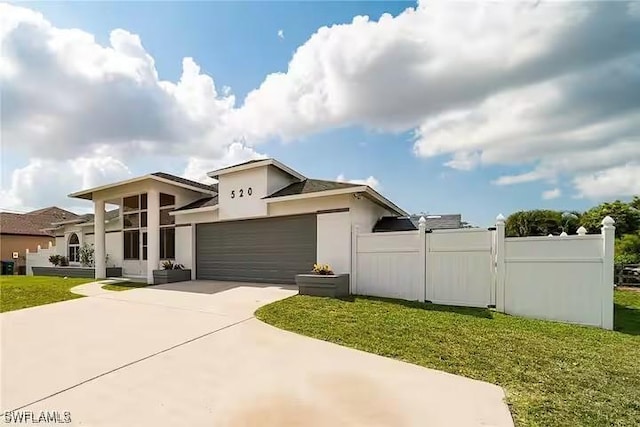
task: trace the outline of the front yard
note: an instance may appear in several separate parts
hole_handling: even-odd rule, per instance
[[[73,299],[83,297],[68,290],[78,285],[94,281],[95,279],[79,278],[46,277],[30,276],[0,276],[0,312],[4,312]]]
[[[640,292],[616,291],[615,332],[586,327],[514,317],[482,309],[453,307],[373,298],[357,297],[344,300],[303,296],[295,296],[263,307],[256,312],[258,318],[277,327],[324,340],[416,364],[497,384],[504,388],[513,417],[517,426],[640,426]]]

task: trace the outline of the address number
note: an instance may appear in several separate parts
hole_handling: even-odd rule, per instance
[[[245,192],[245,189],[239,189],[238,192],[238,197],[243,198],[246,192],[247,197],[252,195],[252,187],[248,187]],[[236,197],[236,192],[237,191],[233,190],[231,192],[231,197],[232,199]]]

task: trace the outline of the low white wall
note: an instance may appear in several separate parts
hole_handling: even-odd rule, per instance
[[[342,212],[326,213],[317,215],[317,262],[330,265],[335,273],[351,273],[351,229],[350,212]]]
[[[379,233],[367,233],[358,235],[356,241],[356,260],[355,264],[356,275],[352,290],[355,294],[413,300],[418,300],[423,293],[424,283],[421,273],[421,256],[420,248],[421,240],[418,232],[407,232]]]
[[[50,267],[54,266],[49,262],[49,257],[52,255],[56,255],[58,254],[57,250],[60,249],[50,243],[48,247],[44,248],[38,245],[38,250],[35,252],[29,251],[27,248],[26,255],[26,275],[33,275],[32,267]]]
[[[426,235],[426,268],[427,274],[426,299],[434,303],[450,305],[481,307],[486,307],[491,304],[491,292],[493,268],[492,250],[493,236],[492,231],[481,229],[458,229],[456,230],[440,230]]]
[[[604,264],[602,254],[602,239],[600,235],[594,236],[581,236],[541,238],[507,238],[505,242],[505,270],[504,311],[510,314],[596,326],[602,326],[602,280]]]

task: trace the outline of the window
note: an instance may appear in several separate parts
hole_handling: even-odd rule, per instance
[[[135,260],[139,259],[140,245],[140,234],[139,230],[129,230],[124,232],[124,259],[131,260]]]
[[[173,227],[160,228],[160,259],[171,259],[175,258],[175,228]]]
[[[134,195],[136,196],[125,197],[123,200],[123,210],[124,212],[135,211],[139,210],[139,195]]]
[[[147,232],[143,232],[142,237],[142,248],[143,260],[147,260]]]
[[[160,193],[160,206],[162,207],[175,205],[175,196],[166,194],[164,193]]]
[[[139,228],[140,226],[140,214],[138,213],[135,213],[131,214],[124,214],[123,217],[123,226],[125,229],[130,228]]]
[[[169,214],[173,209],[174,208],[170,208],[166,209],[161,209],[160,212],[160,224],[161,226],[166,225],[173,225],[175,222],[175,218],[174,216],[170,216]]]
[[[79,255],[79,247],[80,249],[79,239],[76,233],[70,234],[68,245],[68,258],[69,262],[80,262]]]

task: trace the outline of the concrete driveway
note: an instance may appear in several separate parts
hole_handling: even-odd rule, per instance
[[[121,292],[97,291],[90,297],[0,314],[2,333],[0,406],[2,410],[70,412],[72,425],[107,426],[296,426],[366,425],[371,426],[511,426],[512,422],[501,387],[431,370],[282,331],[256,320],[252,314],[259,306],[295,294],[295,289],[286,286],[197,281],[151,287]]]

